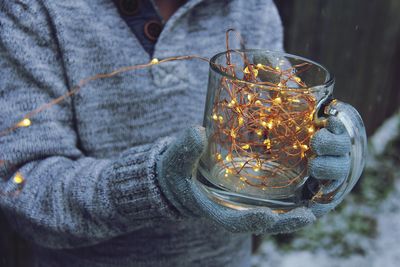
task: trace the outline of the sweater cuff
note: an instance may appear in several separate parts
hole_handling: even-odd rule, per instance
[[[158,156],[164,152],[171,141],[169,137],[160,139],[154,144],[130,148],[121,154],[113,165],[112,169],[112,173],[109,177],[109,190],[111,198],[118,213],[122,216],[129,220],[133,219],[138,220],[142,219],[161,218],[172,218],[177,217],[177,213],[162,194],[158,185],[156,177],[156,163]]]

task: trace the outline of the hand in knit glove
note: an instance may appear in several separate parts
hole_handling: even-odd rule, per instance
[[[335,114],[328,118],[328,122],[325,128],[318,131],[311,140],[310,145],[316,157],[309,160],[309,164],[308,168],[311,177],[323,182],[319,190],[317,195],[325,195],[323,203],[310,200],[310,207],[316,217],[322,216],[337,206],[342,201],[344,197],[353,187],[356,183],[361,173],[365,163],[365,157],[367,141],[365,129],[361,118],[356,109],[350,105],[339,101],[334,100],[329,104],[328,113]],[[348,126],[347,131],[342,121]],[[346,180],[345,186],[341,185]],[[352,135],[350,140],[349,133]],[[349,155],[350,149],[352,154]],[[312,178],[308,182],[312,182]]]
[[[325,194],[329,194],[335,191],[342,184],[349,174],[351,161],[349,153],[351,148],[351,140],[342,122],[336,117],[330,115],[326,127],[319,130],[315,133],[310,142],[310,146],[316,157],[308,160],[308,169],[310,176],[318,180],[330,180],[329,183],[323,185],[320,191]],[[342,201],[344,196],[329,203],[325,204],[311,203],[310,207],[316,217],[319,217],[327,213],[338,205]]]
[[[183,215],[207,217],[231,232],[268,233],[270,234],[294,231],[314,221],[315,217],[309,208],[297,208],[289,212],[282,214],[274,213],[270,208],[255,208],[241,211],[228,208],[220,205],[212,201],[202,192],[191,178],[192,172],[195,165],[199,159],[205,147],[206,141],[205,132],[202,127],[194,127],[186,130],[161,156],[157,164],[158,174],[158,180],[162,190],[167,198]]]
[[[309,207],[301,207],[282,214],[275,213],[271,209],[264,207],[241,210],[235,210],[219,205],[208,198],[195,183],[191,178],[193,170],[205,147],[206,143],[205,133],[203,127],[194,127],[186,130],[159,158],[157,166],[159,183],[162,191],[166,197],[181,214],[189,216],[202,216],[210,219],[219,225],[232,232],[244,232],[270,234],[290,232],[295,231],[315,221],[316,217],[324,214],[335,207],[340,201],[327,204],[318,204],[314,203]],[[350,140],[339,120],[334,117],[330,117],[326,128],[317,131],[311,142],[311,147],[317,156],[309,162],[309,172],[315,179],[325,179],[334,181],[324,187],[324,191],[334,190],[347,176],[350,166],[350,160],[348,154],[350,147]]]

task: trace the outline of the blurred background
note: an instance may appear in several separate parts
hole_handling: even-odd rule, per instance
[[[316,224],[294,234],[260,238],[258,241],[260,246],[253,259],[253,267],[272,266],[276,267],[303,266],[343,267],[363,266],[384,267],[399,266],[400,258],[400,164],[400,0],[369,1],[359,0],[309,0],[305,1],[287,0],[274,0],[280,12],[285,30],[285,48],[287,52],[310,58],[326,66],[336,76],[335,97],[351,104],[356,107],[363,117],[369,139],[369,154],[366,169],[355,189],[339,208],[326,216]]]
[[[310,58],[325,65],[336,77],[335,97],[351,104],[359,110],[364,120],[370,141],[367,167],[360,181],[352,193],[338,209],[326,216],[316,224],[295,234],[264,237],[259,237],[259,247],[253,258],[253,267],[320,266],[326,267],[369,266],[399,266],[400,258],[400,180],[400,115],[399,111],[400,101],[400,0],[309,0],[305,1],[293,0],[275,0],[280,12],[285,30],[285,48],[287,52]],[[0,266],[25,267],[29,256],[24,243],[4,224],[4,217],[0,213],[0,226],[1,232],[0,253],[8,257],[0,257]]]

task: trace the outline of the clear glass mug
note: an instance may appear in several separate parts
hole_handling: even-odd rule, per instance
[[[331,98],[335,81],[325,67],[308,59],[284,53],[261,50],[233,51],[216,54],[210,61],[210,66],[207,98],[203,124],[208,140],[208,145],[194,173],[198,186],[214,201],[231,208],[241,209],[259,206],[266,206],[278,211],[283,211],[307,204],[311,197],[306,197],[311,193],[313,202],[326,203],[349,192],[358,180],[364,167],[366,148],[366,135],[362,120],[357,111],[346,104]],[[309,146],[310,137],[324,124],[328,115],[337,116],[343,123],[352,141],[351,156],[351,170],[346,180],[333,192],[328,192],[322,183],[311,186],[304,186],[309,176],[307,172],[307,160],[313,156]]]

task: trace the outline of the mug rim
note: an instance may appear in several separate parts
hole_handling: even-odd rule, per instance
[[[329,87],[334,84],[335,80],[334,76],[330,73],[326,67],[321,64],[307,58],[288,53],[269,50],[263,49],[241,49],[237,50],[230,50],[218,53],[211,57],[209,64],[211,70],[231,80],[234,80],[246,84],[252,85],[270,90],[289,91],[308,91],[313,92],[322,90]],[[323,70],[326,74],[325,82],[323,83],[304,88],[289,87],[279,88],[275,88],[271,86],[258,84],[240,79],[229,74],[217,68],[216,60],[222,56],[224,56],[229,52],[240,52],[244,53],[253,52],[259,52],[272,55],[276,55],[298,59],[299,59],[312,64],[318,67]]]

